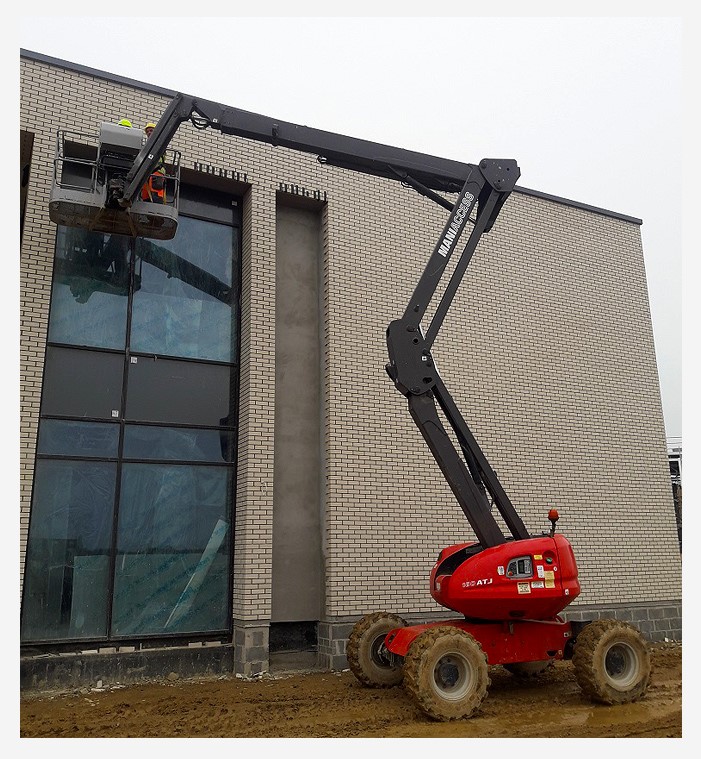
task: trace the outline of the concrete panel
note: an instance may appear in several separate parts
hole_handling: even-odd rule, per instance
[[[272,611],[271,622],[310,621],[318,620],[321,606],[321,520],[320,516],[321,416],[319,298],[320,218],[319,212],[279,205],[277,209],[276,242],[276,279],[275,350],[276,370],[275,403]]]

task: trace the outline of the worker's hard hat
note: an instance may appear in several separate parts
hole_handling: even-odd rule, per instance
[[[118,126],[119,125],[132,128],[132,122],[127,119],[122,119],[118,122]]]
[[[155,128],[156,124],[152,122],[150,122],[146,124],[144,128],[145,130],[149,128]]]

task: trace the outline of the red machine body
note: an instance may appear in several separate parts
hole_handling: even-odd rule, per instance
[[[431,594],[438,603],[471,619],[502,621],[519,619],[542,620],[553,619],[580,594],[577,566],[572,548],[565,536],[555,534],[508,542],[481,550],[479,544],[463,543],[443,549],[431,573]]]
[[[457,619],[403,627],[392,630],[385,638],[384,645],[393,655],[405,657],[413,641],[422,633],[432,627],[441,626],[454,626],[472,635],[480,644],[486,656],[489,665],[555,660],[563,659],[566,644],[572,633],[570,624],[557,617],[553,620],[528,620],[512,622],[473,622]]]
[[[412,642],[424,631],[434,626],[445,625],[455,626],[469,633],[480,643],[490,665],[562,659],[567,641],[571,635],[571,626],[557,615],[581,593],[576,563],[571,544],[562,535],[555,534],[512,541],[484,549],[477,543],[461,543],[443,549],[431,573],[431,594],[438,603],[463,615],[465,618],[397,628],[389,632],[385,639],[385,646],[393,655],[406,656]]]

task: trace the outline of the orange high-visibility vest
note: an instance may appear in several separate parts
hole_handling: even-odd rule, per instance
[[[143,186],[141,190],[141,196],[142,200],[154,202],[158,199],[162,203],[166,203],[164,169],[154,172]],[[154,179],[160,180],[160,189],[156,189],[154,186]]]

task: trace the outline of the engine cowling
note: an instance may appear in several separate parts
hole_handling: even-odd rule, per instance
[[[498,620],[531,619],[552,619],[580,594],[577,566],[571,544],[561,533],[508,542],[484,549],[478,543],[463,543],[444,548],[431,572],[431,594],[436,602],[471,619]]]

